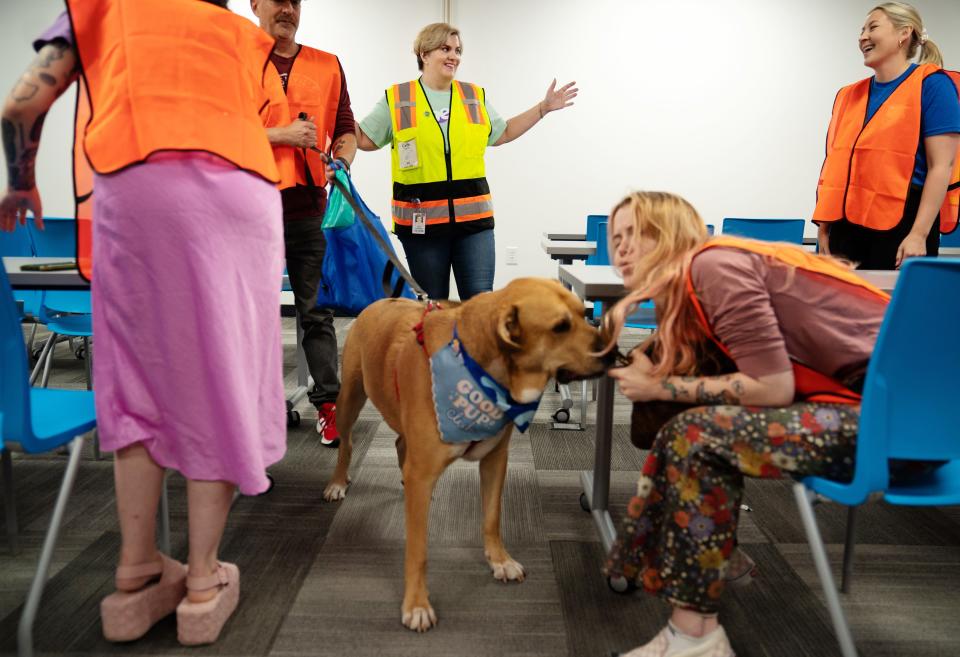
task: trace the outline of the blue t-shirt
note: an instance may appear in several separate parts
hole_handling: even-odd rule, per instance
[[[953,133],[960,133],[960,102],[957,91],[951,78],[941,71],[929,76],[923,81],[921,103],[921,136],[911,183],[920,186],[924,184],[927,172],[927,160],[923,139],[932,136]],[[883,83],[877,82],[875,77],[871,79],[869,96],[865,122],[869,121],[883,103],[914,70],[918,66],[912,63],[905,72],[896,79]]]

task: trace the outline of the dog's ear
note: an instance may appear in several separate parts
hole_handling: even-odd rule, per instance
[[[519,317],[519,307],[515,304],[513,304],[502,310],[498,322],[498,334],[501,340],[510,347],[517,349],[521,348],[520,340],[522,335]]]

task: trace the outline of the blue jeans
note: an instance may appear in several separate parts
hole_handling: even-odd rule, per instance
[[[450,294],[449,283],[451,267],[455,278],[460,300],[465,301],[479,293],[492,290],[495,270],[495,245],[493,228],[470,234],[457,233],[431,236],[428,229],[426,235],[399,235],[412,276],[433,300],[448,299]]]

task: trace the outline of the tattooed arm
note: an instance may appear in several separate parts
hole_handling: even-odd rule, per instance
[[[42,228],[42,208],[35,180],[35,163],[44,119],[52,104],[77,77],[77,58],[72,46],[62,41],[55,41],[43,47],[7,97],[0,122],[7,174],[7,188],[0,200],[0,230],[13,231],[17,221],[25,223],[27,211],[32,211],[38,226]]]
[[[331,156],[335,159],[339,159],[345,162],[348,168],[351,166],[357,151],[357,141],[356,134],[352,133],[345,133],[336,138],[331,147]],[[326,167],[327,180],[332,180],[334,175],[333,171],[330,167]]]
[[[741,372],[713,377],[696,377],[678,376],[656,377],[650,375],[653,366],[648,357],[640,352],[634,352],[632,363],[624,367],[610,370],[609,375],[617,380],[621,393],[632,401],[676,401],[694,404],[715,405],[725,404],[732,405],[783,406],[793,403],[794,391],[794,379],[792,370],[756,378],[751,377]]]

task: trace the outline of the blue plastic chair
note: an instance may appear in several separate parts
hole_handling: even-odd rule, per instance
[[[587,258],[585,265],[609,265],[610,261],[607,243],[607,221],[597,221],[593,227],[592,238],[590,235],[592,227],[588,226],[588,241],[597,241],[597,249],[594,255]],[[642,328],[652,330],[656,328],[655,309],[652,301],[647,301],[640,305],[634,313],[626,318],[626,326],[633,328]],[[603,312],[602,303],[594,302],[593,319],[599,323]]]
[[[726,235],[732,235],[767,241],[787,242],[802,245],[805,222],[805,219],[766,219],[744,218],[724,218],[722,226],[722,233]]]
[[[31,257],[36,255],[28,228],[18,225],[12,232],[0,231],[0,257]],[[29,317],[35,320],[39,314],[41,293],[37,291],[30,291],[16,290],[13,297],[22,307],[20,314],[22,319]],[[34,336],[36,331],[36,323],[32,329]],[[30,345],[32,349],[33,335],[31,334]]]
[[[903,265],[867,370],[856,450],[855,472],[850,483],[840,483],[817,477],[806,477],[793,488],[832,619],[844,657],[856,657],[856,651],[839,600],[812,508],[817,494],[853,508],[878,495],[891,504],[918,506],[960,505],[960,446],[956,426],[956,377],[960,367],[960,343],[943,330],[960,325],[960,303],[931,303],[931,299],[955,299],[960,285],[960,258],[937,259],[910,259]],[[945,461],[944,465],[919,478],[890,482],[889,460]],[[853,542],[852,525],[848,525],[844,572],[849,571]]]
[[[50,330],[50,335],[38,357],[36,366],[31,375],[31,384],[40,378],[41,386],[46,387],[52,365],[53,351],[61,336],[82,339],[82,346],[73,350],[76,356],[85,358],[88,390],[92,388],[90,337],[92,332],[91,295],[88,290],[62,291],[43,291],[37,318]],[[36,256],[72,258],[76,256],[76,221],[72,218],[45,217],[43,230],[38,230],[32,219],[27,222],[34,252]]]
[[[952,232],[948,234],[942,234],[940,237],[940,246],[943,247],[960,248],[960,226]]]
[[[5,269],[0,266],[0,363],[4,363],[0,370],[0,446],[6,451],[10,443],[17,443],[27,453],[49,452],[69,443],[70,453],[63,479],[43,545],[36,572],[21,615],[18,633],[19,655],[32,655],[32,627],[48,575],[51,560],[79,463],[84,433],[95,427],[94,394],[89,391],[32,388],[28,383],[28,371],[19,318]]]

